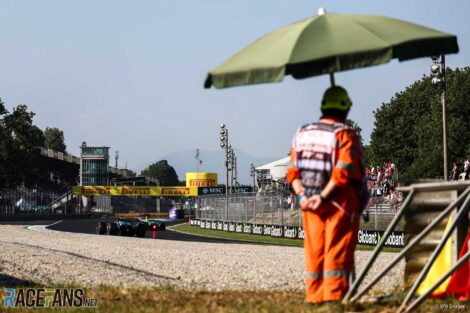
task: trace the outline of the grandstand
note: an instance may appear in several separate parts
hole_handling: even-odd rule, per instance
[[[25,213],[65,213],[74,212],[78,206],[83,205],[78,198],[72,195],[70,187],[79,185],[80,179],[80,168],[81,158],[73,155],[57,151],[43,147],[38,147],[38,151],[41,157],[40,161],[48,171],[49,175],[40,180],[34,188],[27,188],[23,186],[16,188],[0,189],[0,214]],[[131,170],[108,166],[109,181],[114,182],[125,182],[140,181],[149,182],[152,184],[158,183],[153,179],[149,178],[135,178],[136,174]]]

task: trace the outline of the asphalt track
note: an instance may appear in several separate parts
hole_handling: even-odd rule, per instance
[[[63,231],[76,233],[95,234],[96,236],[96,227],[99,221],[107,222],[114,221],[114,219],[76,219],[78,220],[44,221],[20,221],[16,222],[12,221],[0,223],[0,224],[29,225],[52,225],[47,227],[49,229],[59,231]],[[236,240],[200,236],[173,231],[167,228],[165,231],[160,231],[156,232],[146,231],[146,238],[140,238],[143,240],[147,239],[156,240],[172,240],[194,242],[219,243],[223,243],[227,244],[232,243],[238,243],[249,244],[249,242]],[[166,227],[182,223],[185,223],[181,220],[179,221],[170,221],[166,222]]]

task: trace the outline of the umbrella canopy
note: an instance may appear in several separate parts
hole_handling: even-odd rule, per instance
[[[212,86],[219,88],[273,82],[280,82],[286,74],[298,79],[328,73],[336,72],[386,63],[395,58],[401,61],[421,57],[459,52],[456,36],[425,27],[398,19],[379,16],[344,14],[325,14],[324,10],[319,10],[319,14],[292,24],[271,33],[259,39],[237,53],[218,67],[209,72],[204,85],[206,89]]]

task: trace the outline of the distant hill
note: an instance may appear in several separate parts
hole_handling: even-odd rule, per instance
[[[160,160],[167,160],[170,165],[174,167],[178,175],[179,180],[186,180],[186,172],[197,172],[197,162],[195,158],[196,150],[192,150],[176,152],[165,155],[156,160],[151,161],[147,164],[137,168],[137,174],[149,165]],[[218,179],[220,184],[225,184],[225,159],[223,150],[216,151],[206,150],[200,150],[199,157],[203,164],[199,166],[199,172],[214,172],[218,173]],[[250,155],[239,149],[235,148],[235,153],[237,157],[238,169],[238,181],[242,184],[252,184],[252,179],[250,176],[250,163],[252,162],[257,167],[274,161],[285,156],[279,156],[279,158],[267,157],[255,157]]]

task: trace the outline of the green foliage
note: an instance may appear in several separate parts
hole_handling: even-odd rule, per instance
[[[39,161],[40,156],[37,152],[37,147],[44,146],[44,137],[43,133],[37,126],[33,125],[33,118],[35,114],[28,111],[27,105],[20,105],[13,109],[13,113],[9,113],[1,103],[0,107],[0,130],[2,138],[0,146],[0,177],[0,186],[9,187],[21,185],[30,186],[34,185],[36,181],[45,174],[44,170]]]
[[[11,134],[7,130],[5,123],[2,117],[7,114],[4,104],[0,98],[0,186],[4,185],[7,178],[7,171],[8,167],[7,163],[8,157],[8,148],[11,146],[12,142]]]
[[[11,113],[5,108],[4,104],[0,100],[0,187],[6,187],[13,188],[21,186],[32,187],[40,187],[53,188],[60,187],[64,184],[76,181],[77,174],[72,171],[59,172],[52,164],[48,163],[46,159],[40,155],[38,148],[44,146],[47,140],[54,145],[48,147],[61,151],[65,151],[65,145],[63,142],[63,132],[55,128],[46,128],[47,137],[38,127],[33,124],[34,113],[29,111],[26,105],[20,105],[14,108]]]
[[[361,135],[362,129],[357,122],[354,121],[350,119],[346,119],[345,122],[345,124],[349,126],[352,130],[356,131],[359,136]]]
[[[433,179],[443,175],[442,130],[442,108],[439,88],[432,84],[430,76],[423,76],[422,78],[394,96],[389,103],[385,103],[374,113],[375,119],[370,145],[366,149],[366,159],[369,166],[372,162],[376,164],[390,161],[396,164],[400,171],[400,181],[406,184],[421,178],[428,178]],[[447,69],[447,119],[448,167],[454,161],[461,161],[470,155],[470,124],[468,120],[470,113],[470,68],[466,67],[462,69]]]
[[[145,169],[141,171],[141,175],[150,177],[158,179],[160,186],[178,186],[179,182],[178,177],[175,170],[172,166],[168,164],[167,160],[162,160],[153,164],[152,164]]]
[[[44,130],[45,142],[45,146],[46,148],[61,152],[66,152],[66,147],[65,142],[64,135],[63,131],[62,131],[57,128],[52,128],[46,127],[45,132]]]

